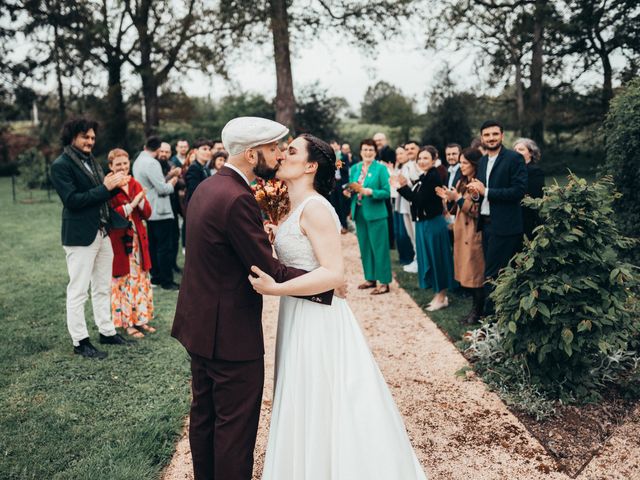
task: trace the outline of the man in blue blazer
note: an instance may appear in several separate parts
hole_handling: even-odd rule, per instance
[[[496,121],[490,120],[483,123],[480,130],[482,142],[487,152],[480,160],[477,178],[467,185],[471,192],[476,192],[480,197],[480,218],[478,224],[483,234],[483,248],[485,260],[485,279],[490,280],[495,279],[502,268],[506,267],[513,256],[520,248],[522,243],[523,229],[522,209],[520,203],[525,194],[527,186],[527,172],[524,159],[520,154],[503,146],[504,131],[502,125]]]

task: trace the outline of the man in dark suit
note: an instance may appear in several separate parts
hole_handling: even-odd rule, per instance
[[[186,193],[185,201],[188,205],[189,201],[199,184],[207,178],[211,176],[210,171],[209,164],[212,158],[214,142],[211,140],[201,138],[195,141],[194,148],[196,150],[195,157],[195,161],[191,163],[185,175]]]
[[[329,199],[339,218],[341,225],[341,233],[345,235],[348,231],[347,217],[349,205],[344,197],[343,192],[349,182],[349,170],[348,161],[341,151],[339,143],[335,140],[331,140],[330,144],[336,156],[338,168],[337,167],[335,176],[336,182],[335,187],[332,192]]]
[[[497,278],[500,270],[507,266],[512,257],[521,248],[523,232],[522,210],[520,204],[527,188],[527,172],[523,156],[502,146],[504,135],[502,125],[496,121],[490,120],[482,124],[480,131],[483,145],[487,152],[480,160],[477,178],[468,185],[469,190],[480,195],[481,199],[479,227],[483,234],[483,246],[485,261],[485,279],[490,280]],[[487,305],[489,312],[493,311],[491,305]],[[491,288],[487,283],[487,294]]]
[[[188,351],[191,357],[193,399],[190,416],[190,443],[196,480],[248,480],[252,477],[253,456],[259,417],[264,376],[262,319],[262,297],[254,291],[248,279],[251,266],[255,265],[280,282],[302,275],[306,272],[284,266],[273,257],[271,245],[264,230],[261,213],[249,184],[258,176],[271,178],[283,156],[276,141],[288,133],[288,129],[276,122],[256,117],[241,117],[232,120],[223,128],[222,137],[226,149],[230,155],[228,163],[215,175],[202,182],[190,200],[187,218],[187,251],[181,290],[178,299],[172,334]],[[331,304],[332,291],[308,298],[319,303]]]
[[[377,148],[377,158],[392,172],[396,162],[396,152],[388,145],[388,141],[385,134],[381,132],[379,132],[372,136]],[[388,228],[389,244],[391,249],[395,249],[395,239],[393,223],[393,207],[390,198],[386,200],[386,207],[388,215]]]
[[[107,206],[113,189],[129,182],[122,173],[109,173],[105,177],[102,169],[92,154],[98,126],[96,121],[80,118],[68,121],[64,126],[61,137],[64,152],[51,165],[51,181],[63,203],[61,236],[69,275],[66,299],[67,326],[74,345],[74,353],[84,357],[101,359],[107,356],[106,352],[99,351],[90,342],[84,314],[84,305],[88,297],[87,291],[90,285],[94,319],[99,331],[99,343],[123,345],[127,343],[116,331],[112,320],[110,304],[113,251],[108,231],[112,227],[121,228],[127,225],[126,221]]]

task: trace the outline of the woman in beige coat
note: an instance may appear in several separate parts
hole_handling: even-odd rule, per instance
[[[473,294],[473,305],[471,311],[464,321],[468,323],[477,323],[483,314],[484,296],[484,259],[482,247],[482,233],[477,230],[477,223],[479,212],[478,198],[474,198],[466,186],[476,175],[478,164],[482,154],[478,149],[468,148],[462,151],[460,159],[461,178],[453,189],[449,190],[445,187],[438,188],[435,193],[448,202],[456,202],[457,210],[455,222],[453,226],[454,240],[454,262],[455,278],[462,286],[471,290]]]

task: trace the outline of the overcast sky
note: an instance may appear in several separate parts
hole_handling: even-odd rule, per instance
[[[328,90],[330,96],[344,97],[357,113],[366,89],[381,79],[398,87],[407,95],[416,98],[418,110],[425,110],[427,102],[426,94],[432,84],[430,78],[448,62],[454,69],[454,74],[464,75],[465,80],[459,82],[461,88],[473,88],[473,81],[466,76],[472,69],[472,57],[469,53],[437,52],[428,51],[421,47],[416,39],[405,36],[387,42],[377,49],[363,50],[345,42],[343,37],[327,34],[308,45],[292,44],[292,66],[294,87],[297,91],[316,82]],[[241,90],[261,93],[268,98],[275,96],[276,84],[272,45],[267,42],[263,47],[248,49],[242,58],[235,61],[230,71],[234,81]],[[213,78],[197,73],[190,73],[184,87],[187,93],[200,96],[212,95],[216,99],[230,92],[237,93],[237,88],[219,78]]]

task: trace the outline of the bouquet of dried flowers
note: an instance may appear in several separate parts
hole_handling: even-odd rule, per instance
[[[287,187],[282,181],[276,179],[266,180],[258,178],[252,188],[257,202],[264,215],[267,217],[270,222],[276,225],[290,211],[290,202]]]

